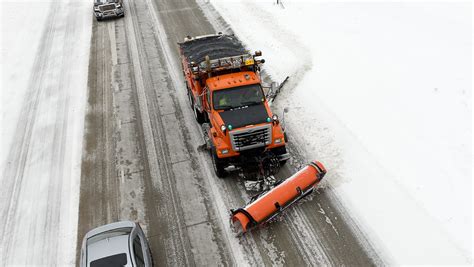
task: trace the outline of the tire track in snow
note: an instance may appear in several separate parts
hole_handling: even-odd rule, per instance
[[[135,106],[136,100],[131,92],[131,68],[127,40],[125,32],[124,21],[120,19],[93,23],[93,33],[90,52],[88,86],[88,106],[86,118],[82,164],[79,216],[79,225],[77,233],[77,244],[76,259],[79,260],[80,254],[81,242],[86,232],[98,226],[120,220],[128,220],[144,222],[143,201],[143,177],[146,172],[146,158],[140,145],[139,133]],[[146,234],[146,225],[142,223],[142,227]],[[91,15],[90,19],[96,20]]]
[[[235,238],[231,234],[227,234],[227,241],[233,252],[240,260],[237,262],[242,262],[242,259],[247,259],[249,264],[263,264],[264,262],[261,253],[277,255],[281,255],[283,252],[276,250],[276,249],[272,242],[263,238],[259,238],[259,242],[262,243],[262,246],[257,245],[256,241],[252,235],[248,235],[243,239],[240,240],[239,244],[235,244]],[[315,243],[316,238],[307,238],[303,235],[298,235],[298,230],[302,230],[300,225],[299,228],[294,228],[292,235],[295,244],[301,244],[298,248],[302,255],[306,255],[305,257],[308,263],[321,263],[321,258],[328,259],[327,257],[321,257],[320,255],[322,252],[321,246]],[[178,72],[175,67],[180,65],[170,56],[174,54],[166,46],[166,42],[162,40],[163,46],[167,51],[167,60],[169,67],[170,73],[173,78],[175,88],[179,92],[181,78],[178,74]],[[216,183],[211,180],[210,179],[209,184],[214,195],[218,202],[221,200],[225,201],[227,207],[231,207],[235,206],[232,200],[226,200],[221,196],[226,194],[222,192],[222,188],[218,189],[214,189]],[[171,39],[167,35],[157,15],[155,15],[155,24],[158,29],[158,36],[162,39],[167,40]],[[228,211],[225,207],[219,211],[222,221],[227,221],[229,216]],[[239,198],[244,199],[248,195],[243,188],[239,193]],[[318,248],[319,253],[315,253],[311,249],[307,249],[309,243],[312,248]],[[200,159],[202,166],[210,166],[210,164]],[[215,176],[208,172],[207,178]],[[306,228],[302,231],[310,231],[306,224]],[[268,252],[260,251],[260,249],[265,249],[269,250]],[[231,231],[228,227],[227,231]]]
[[[51,178],[53,181],[48,188],[48,198],[47,203],[54,203],[59,200],[61,200],[59,208],[48,208],[46,216],[49,223],[46,228],[46,237],[45,243],[50,244],[55,244],[54,249],[48,249],[46,258],[55,259],[56,264],[64,260],[60,258],[60,251],[64,245],[62,242],[58,242],[58,234],[57,230],[61,228],[61,212],[69,209],[62,205],[67,202],[62,200],[71,196],[63,196],[64,177],[68,177],[67,170],[65,166],[67,147],[67,136],[69,128],[69,119],[70,95],[67,89],[71,81],[71,69],[69,65],[71,61],[70,57],[73,53],[76,41],[72,38],[75,33],[75,26],[77,22],[77,16],[73,15],[77,12],[73,9],[68,9],[67,15],[68,21],[66,24],[63,47],[64,49],[60,56],[61,61],[60,66],[61,71],[59,80],[57,85],[51,87],[48,93],[52,96],[57,95],[58,99],[56,100],[57,104],[55,127],[53,134],[53,139],[55,144],[50,147],[51,160],[54,164],[50,167]],[[46,135],[40,140],[45,140],[49,132],[45,132]]]
[[[236,240],[231,231],[229,225],[222,224],[222,222],[228,221],[229,214],[227,209],[219,203],[228,203],[225,196],[222,192],[211,179],[214,175],[210,173],[209,164],[202,156],[203,155],[196,150],[193,151],[199,155],[198,159],[205,177],[210,188],[210,192],[217,201],[213,202],[217,205],[218,216],[221,218],[221,224],[220,228],[224,230],[224,236],[227,243],[231,250],[234,263],[255,265],[259,265],[263,264],[263,260],[258,250],[255,250],[255,243],[251,238],[246,241],[247,244],[239,244],[238,240]],[[157,31],[156,34],[164,51],[165,60],[167,64],[167,68],[172,79],[174,90],[181,94],[180,101],[181,110],[189,111],[187,105],[182,100],[186,100],[186,97],[183,98],[183,94],[184,90],[180,90],[182,83],[178,82],[183,80],[176,69],[179,65],[173,58],[174,53],[171,52],[169,40],[170,40],[167,34],[159,15],[151,1],[147,0],[149,10],[153,10],[150,15],[152,16],[155,30]],[[202,140],[202,137],[195,131],[190,131],[189,133],[193,138],[195,140]],[[247,249],[247,253],[242,252]],[[192,128],[196,129],[197,127],[193,126]],[[188,118],[193,117],[188,115]]]
[[[12,230],[16,215],[19,194],[20,194],[27,160],[30,150],[30,144],[32,141],[32,131],[38,114],[37,112],[41,95],[44,89],[42,83],[48,63],[48,58],[51,52],[53,39],[56,32],[56,28],[54,24],[57,11],[59,9],[58,5],[51,4],[45,27],[38,50],[32,69],[33,69],[28,85],[28,89],[22,107],[14,139],[11,146],[3,174],[1,192],[0,196],[2,205],[1,217],[3,221],[1,234],[3,251],[1,261],[2,265],[7,265],[9,258],[13,240],[13,235]]]
[[[190,265],[192,257],[189,243],[181,227],[183,224],[181,215],[179,209],[178,199],[173,192],[176,192],[172,184],[172,177],[171,162],[169,161],[170,155],[167,149],[165,140],[164,125],[160,114],[152,117],[158,120],[159,127],[154,128],[151,122],[151,117],[148,110],[153,110],[159,112],[159,108],[156,107],[156,103],[147,101],[147,94],[146,90],[154,87],[148,72],[146,55],[144,55],[144,42],[139,32],[140,26],[137,15],[138,11],[137,2],[131,3],[124,2],[131,15],[125,17],[128,41],[135,74],[134,74],[138,99],[138,103],[145,141],[151,180],[159,191],[165,194],[162,198],[168,200],[161,205],[170,205],[158,212],[162,214],[170,222],[167,226],[175,238],[166,238],[164,246],[167,251],[161,252],[167,254],[167,263],[175,265]],[[155,145],[155,138],[160,141]],[[176,222],[171,223],[171,220]]]
[[[64,244],[74,239],[76,209],[75,200],[76,173],[75,167],[77,136],[76,128],[83,118],[75,116],[75,108],[82,110],[82,92],[75,92],[78,88],[79,82],[72,83],[73,72],[82,70],[80,64],[70,67],[76,62],[74,57],[82,52],[82,46],[77,46],[77,37],[82,41],[84,27],[80,18],[84,10],[84,5],[74,9],[68,8],[69,2],[64,1],[59,3],[51,3],[32,69],[14,138],[7,159],[8,163],[2,173],[1,206],[2,227],[0,231],[2,252],[0,258],[0,265],[19,264],[38,264],[49,265],[74,263],[70,257],[75,252],[69,247],[64,248]],[[80,96],[72,101],[73,96]],[[81,77],[77,80],[82,81]]]

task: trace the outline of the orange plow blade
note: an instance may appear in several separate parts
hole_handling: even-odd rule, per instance
[[[326,173],[325,167],[319,161],[314,161],[272,189],[252,199],[245,207],[234,210],[231,210],[231,222],[236,232],[240,233],[244,233],[259,225],[271,220],[285,209],[301,199],[312,193],[314,189],[322,179]]]

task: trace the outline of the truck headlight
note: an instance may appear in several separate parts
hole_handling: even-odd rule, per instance
[[[226,127],[225,125],[221,125],[221,130],[224,134],[225,133],[227,128]]]
[[[275,145],[276,144],[280,144],[282,141],[282,139],[280,138],[278,138],[274,140]]]
[[[228,154],[229,150],[228,152],[228,149],[223,149],[222,151],[221,149],[221,154]]]

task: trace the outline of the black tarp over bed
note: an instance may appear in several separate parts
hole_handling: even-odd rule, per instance
[[[188,60],[188,62],[194,62],[199,63],[205,60],[206,55],[209,55],[210,60],[227,57],[235,56],[244,54],[247,52],[239,40],[235,36],[231,35],[217,35],[202,38],[182,43],[179,43],[184,55]]]

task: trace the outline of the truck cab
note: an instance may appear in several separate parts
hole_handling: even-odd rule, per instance
[[[208,112],[211,125],[220,127],[211,127],[211,138],[219,158],[225,158],[237,156],[242,152],[258,148],[265,147],[271,149],[285,145],[284,136],[277,116],[273,114],[269,106],[260,83],[260,78],[252,71],[243,72],[228,74],[211,78],[207,80],[207,86],[209,90],[210,103]]]
[[[225,177],[227,167],[243,167],[258,164],[264,158],[271,157],[283,165],[289,157],[286,148],[286,142],[284,132],[277,115],[272,113],[261,84],[260,73],[260,65],[264,63],[264,59],[256,59],[261,56],[261,52],[249,54],[235,36],[218,34],[192,38],[188,37],[180,46],[182,58],[183,71],[186,81],[186,85],[191,106],[198,122],[207,125],[206,131],[214,167],[217,177]]]

